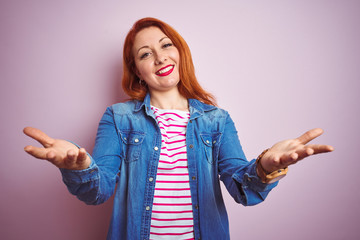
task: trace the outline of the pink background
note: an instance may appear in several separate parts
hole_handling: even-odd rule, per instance
[[[315,142],[331,144],[337,149],[330,154],[313,157],[290,168],[288,175],[261,205],[253,207],[239,206],[223,191],[229,214],[232,239],[294,239],[359,239],[360,192],[358,188],[360,163],[358,155],[360,138],[359,117],[360,63],[360,2],[355,0],[256,1],[117,1],[1,0],[0,5],[0,79],[1,115],[0,222],[0,239],[83,239],[96,240],[105,238],[112,206],[112,200],[100,206],[87,206],[68,193],[58,170],[52,164],[29,157],[23,150],[24,145],[36,144],[21,133],[24,126],[40,127],[52,137],[70,139],[84,146],[91,152],[99,119],[107,106],[126,98],[121,89],[122,44],[125,36],[134,21],[145,16],[157,17],[169,23],[185,38],[192,50],[197,75],[203,87],[215,94],[221,107],[229,110],[236,124],[242,144],[249,159],[256,157],[262,150],[283,139],[296,137],[311,128],[322,127],[326,132]]]

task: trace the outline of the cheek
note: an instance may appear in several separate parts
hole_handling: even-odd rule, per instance
[[[175,62],[176,61],[179,65],[180,61],[180,58],[179,53],[177,50],[173,52],[172,51],[171,56]]]
[[[137,69],[138,75],[140,75],[142,77],[146,76],[147,74],[151,72],[151,70],[150,66],[147,65],[149,64],[145,64],[143,63],[141,64],[137,64]]]
[[[175,52],[172,52],[170,56],[174,62],[176,62],[178,69],[180,66],[180,56],[178,51],[173,51]]]

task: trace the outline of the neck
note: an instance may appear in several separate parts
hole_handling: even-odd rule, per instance
[[[188,102],[187,99],[180,94],[177,88],[175,88],[174,91],[161,92],[151,91],[150,94],[151,98],[150,100],[150,104],[155,107],[161,109],[167,109],[178,110],[187,111],[189,110],[188,106]]]

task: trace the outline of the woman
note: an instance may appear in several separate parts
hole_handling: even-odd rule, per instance
[[[255,160],[248,162],[243,153],[234,124],[227,112],[215,106],[214,97],[202,89],[195,77],[190,51],[186,43],[178,33],[168,25],[156,19],[146,18],[136,22],[126,38],[124,46],[124,63],[123,88],[132,100],[124,103],[115,104],[107,109],[100,122],[92,157],[85,150],[67,141],[50,138],[40,130],[28,127],[24,129],[25,134],[40,142],[45,148],[25,147],[25,151],[37,158],[46,159],[61,169],[64,181],[70,192],[88,204],[99,204],[105,202],[115,191],[113,214],[107,239],[229,239],[229,229],[227,216],[221,193],[219,179],[223,181],[228,191],[238,203],[245,205],[254,205],[264,200],[269,192],[286,173],[288,166],[313,154],[329,152],[334,149],[328,145],[305,145],[310,141],[322,134],[322,129],[313,129],[298,138],[280,142],[264,152]]]

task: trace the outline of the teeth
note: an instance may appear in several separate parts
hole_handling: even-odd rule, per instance
[[[170,66],[166,68],[159,71],[158,72],[159,74],[163,74],[163,73],[167,72],[173,68],[173,66]]]

